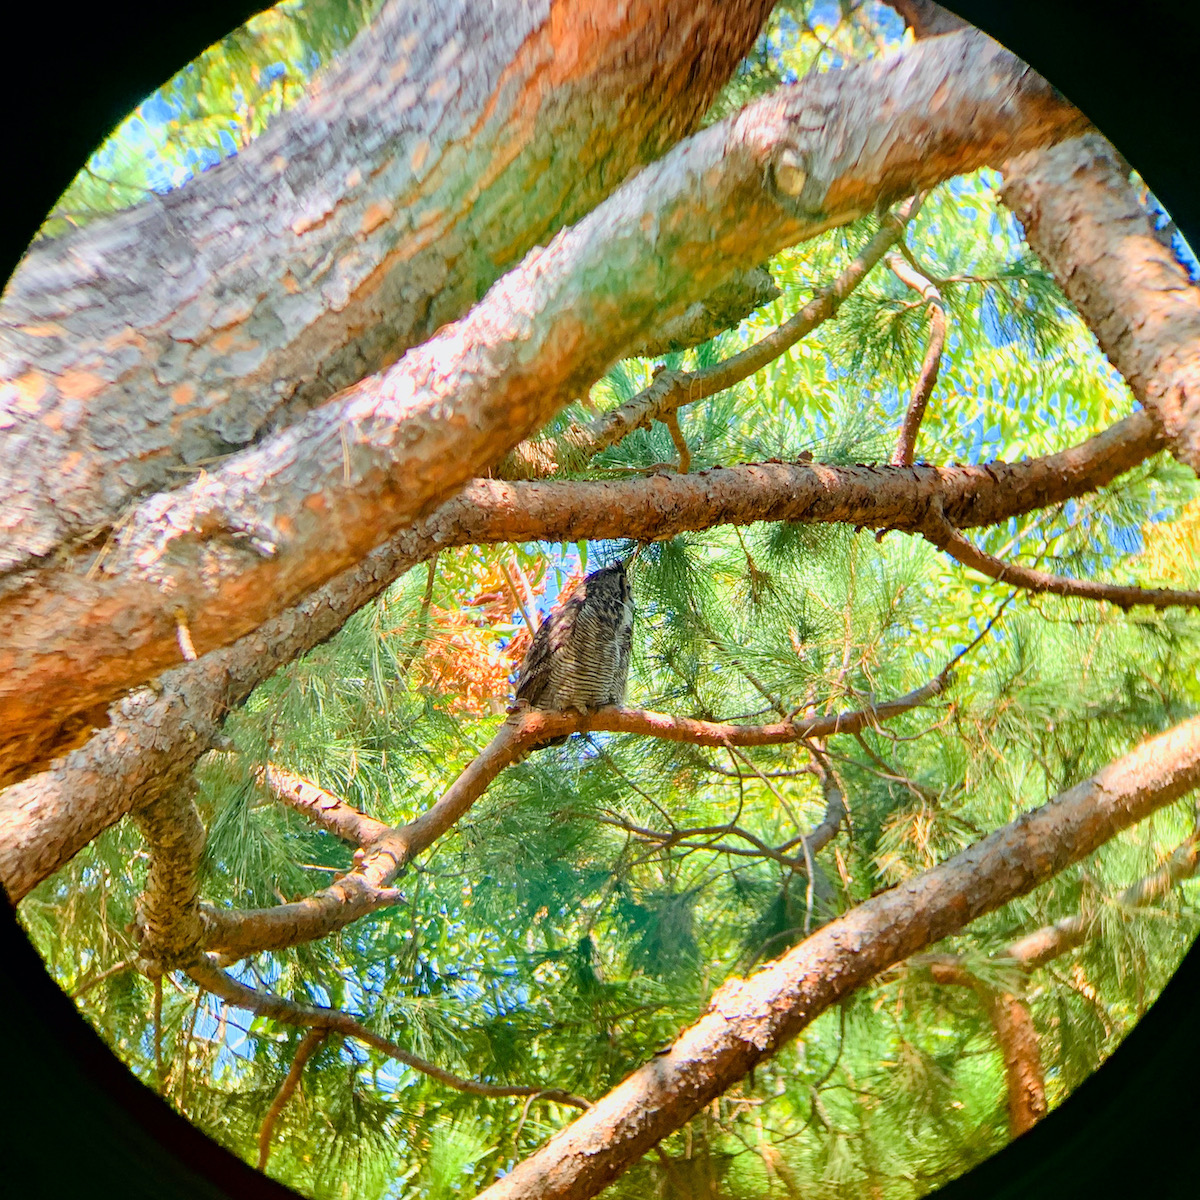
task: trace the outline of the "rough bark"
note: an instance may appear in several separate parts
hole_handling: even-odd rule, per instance
[[[254,772],[256,777],[264,784],[275,799],[298,812],[315,825],[341,839],[360,847],[367,845],[381,836],[389,829],[387,825],[359,811],[334,794],[328,792],[293,772],[276,764],[268,764]]]
[[[1098,340],[1098,344],[1138,398],[1160,421],[1175,455],[1200,474],[1200,293],[1168,246],[1164,246],[1128,179],[1128,170],[1113,147],[1099,134],[1089,133],[1049,150],[1018,156],[1005,165],[1001,196],[1024,226],[1026,238],[1051,271]]]
[[[582,1200],[598,1193],[638,1158],[807,1026],[817,1015],[881,971],[1034,888],[1098,848],[1117,833],[1200,785],[1200,718],[1194,718],[1148,741],[1039,809],[1027,813],[946,862],[854,908],[746,980],[731,980],[716,992],[706,1015],[680,1035],[670,1049],[638,1069],[582,1116],[480,1195],[487,1200]]]
[[[799,312],[748,348],[719,363],[690,372],[661,370],[648,387],[625,403],[603,414],[587,427],[571,424],[560,437],[569,461],[558,461],[550,443],[522,442],[502,463],[495,474],[506,479],[542,478],[565,466],[586,460],[655,420],[671,421],[678,408],[714,396],[756,373],[834,315],[888,249],[902,236],[905,226],[919,208],[915,198],[885,217],[880,231],[862,250],[846,270],[816,294]]]
[[[509,484],[479,479],[416,529],[405,531],[295,607],[234,644],[162,675],[153,690],[143,688],[119,701],[109,713],[110,724],[46,770],[0,791],[0,878],[14,903],[122,816],[178,785],[214,744],[225,716],[276,669],[332,635],[350,615],[411,567],[446,546],[544,537],[551,542],[593,537],[663,537],[729,520],[847,521],[880,529],[902,520],[921,523],[936,499],[960,527],[991,524],[1102,488],[1162,446],[1152,418],[1140,412],[1065,452],[1018,464],[993,463],[977,467],[832,467],[815,464],[763,464],[682,476],[604,483]],[[40,748],[48,760],[68,747],[60,741]]]
[[[192,797],[194,786],[188,782],[133,816],[150,850],[150,863],[144,887],[137,904],[136,930],[139,940],[139,969],[157,975],[194,961],[203,933],[197,872],[206,842],[206,831]]]
[[[752,267],[780,248],[852,219],[873,207],[1083,128],[1083,118],[1011,55],[977,32],[920,42],[902,55],[812,77],[685,141],[496,284],[469,315],[409,352],[384,374],[365,380],[287,429],[176,492],[156,495],[132,510],[108,552],[78,552],[17,581],[0,604],[0,780],[20,763],[40,760],[59,730],[179,661],[180,627],[200,653],[228,644],[319,586],[445,499],[541,425],[626,351],[650,321],[677,313],[740,268]]]
[[[760,307],[776,299],[782,294],[766,268],[759,267],[740,272],[727,283],[719,287],[705,299],[692,304],[680,315],[656,328],[647,339],[634,345],[629,352],[630,357],[655,357],[692,348],[731,328]]]
[[[0,306],[0,393],[7,395],[0,427],[0,457],[7,471],[0,511],[0,573],[42,559],[66,542],[112,525],[132,497],[176,485],[179,468],[230,452],[386,365],[469,308],[492,282],[533,247],[584,215],[635,171],[692,131],[757,34],[772,0],[698,1],[524,0],[498,8],[481,0],[454,0],[432,5],[390,0],[352,46],[318,77],[305,100],[239,153],[178,190],[34,248],[14,275]]]
[[[1018,939],[1008,946],[1003,956],[1014,961],[1027,970],[1032,970],[1083,944],[1097,931],[1100,921],[1100,913],[1076,913],[1055,922]],[[1200,868],[1200,828],[1178,847],[1158,869],[1125,889],[1116,898],[1117,907],[1128,910],[1135,910],[1162,900],[1176,884],[1195,875]]]

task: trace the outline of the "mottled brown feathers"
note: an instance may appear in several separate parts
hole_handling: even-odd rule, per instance
[[[538,629],[523,662],[517,682],[516,698],[537,709],[554,711],[568,709],[587,711],[623,702],[630,658],[633,604],[623,561],[588,575],[571,594],[559,601]]]

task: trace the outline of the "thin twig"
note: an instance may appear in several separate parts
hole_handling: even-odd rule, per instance
[[[155,1080],[157,1090],[161,1093],[163,1089],[163,1079],[164,1075],[163,1064],[162,1037],[162,975],[155,975],[153,983],[153,1017],[154,1039]]]
[[[941,515],[939,506],[933,505],[921,533],[926,539],[965,566],[1001,582],[1030,591],[1109,602],[1124,610],[1143,605],[1159,609],[1175,607],[1200,607],[1200,591],[1168,589],[1151,589],[1050,575],[1039,570],[1001,561],[981,550],[965,538]]]
[[[531,618],[531,614],[519,592],[505,564],[502,559],[498,564],[511,598],[520,613],[526,629],[531,637],[536,633],[536,627]]]
[[[884,218],[881,229],[833,282],[818,289],[808,304],[787,321],[753,345],[722,362],[690,373],[662,370],[646,389],[618,408],[607,413],[590,426],[570,425],[561,435],[563,443],[575,454],[587,459],[624,439],[637,428],[645,427],[684,406],[718,394],[758,372],[831,317],[888,250],[895,245],[920,207],[922,197],[912,197]],[[546,460],[546,454],[525,453],[528,443],[520,444],[512,457],[531,475],[549,474],[557,464]]]
[[[134,965],[132,961],[121,961],[79,984],[70,994],[73,999],[77,999],[83,995],[92,988],[108,978],[121,972],[128,970]]]
[[[892,465],[911,466],[920,425],[937,379],[941,357],[944,350],[946,337],[946,311],[942,296],[936,285],[913,266],[900,254],[892,253],[885,259],[895,275],[909,287],[920,293],[929,310],[929,337],[923,362],[914,387],[891,461]]]
[[[590,1101],[559,1089],[530,1086],[498,1086],[461,1078],[426,1060],[414,1055],[374,1032],[342,1010],[297,1004],[270,993],[260,992],[245,986],[214,965],[209,958],[190,967],[188,973],[197,984],[220,997],[230,1006],[241,1008],[286,1024],[337,1032],[356,1039],[455,1090],[486,1097],[531,1096],[582,1109],[590,1108]]]
[[[323,1028],[310,1028],[300,1042],[287,1075],[261,1125],[258,1140],[258,1171],[264,1171],[270,1154],[271,1142],[279,1116],[299,1085],[304,1066],[311,1056],[325,1040],[329,1031]]]

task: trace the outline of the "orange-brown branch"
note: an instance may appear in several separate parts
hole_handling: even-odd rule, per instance
[[[926,967],[938,984],[968,987],[975,992],[989,1019],[1004,1063],[1009,1120],[1009,1136],[1015,1138],[1029,1129],[1047,1113],[1045,1083],[1037,1034],[1028,1006],[1022,997],[992,986],[974,974],[954,955],[926,955],[920,957],[919,965]]]
[[[179,662],[177,611],[181,610],[197,653],[228,645],[357,562],[390,535],[413,524],[542,425],[633,345],[651,318],[680,311],[739,268],[755,266],[774,252],[946,178],[1079,131],[1085,120],[1046,84],[990,39],[971,30],[909,46],[902,55],[836,72],[817,73],[680,144],[495,284],[478,305],[380,374],[360,381],[286,429],[235,455],[189,485],[139,503],[100,565],[84,550],[16,579],[0,605],[0,779],[40,759],[59,728]]]
[[[747,979],[728,981],[714,996],[707,1013],[678,1037],[671,1048],[644,1065],[542,1148],[485,1191],[479,1200],[580,1200],[597,1194],[647,1151],[801,1031],[820,1013],[882,971],[1032,889],[1092,852],[1120,831],[1200,786],[1200,716],[1147,741],[1039,809],[1028,812],[951,859],[859,905]]]
[[[930,397],[937,380],[940,363],[946,340],[946,313],[943,299],[938,287],[899,254],[890,254],[887,259],[889,266],[899,279],[922,296],[928,306],[930,327],[926,353],[908,405],[891,461],[893,465],[904,466],[911,464],[921,423]]]
[[[258,1170],[264,1171],[268,1162],[274,1130],[281,1114],[299,1085],[305,1064],[328,1036],[328,1028],[310,1028],[298,1046],[287,1075],[261,1125],[258,1140]]]
[[[1120,585],[1053,575],[1019,564],[1007,563],[984,552],[965,538],[946,521],[933,513],[922,530],[923,535],[932,543],[964,565],[1001,582],[1030,591],[1109,602],[1124,610],[1139,606],[1147,606],[1159,609],[1174,607],[1200,607],[1200,591],[1143,588],[1135,585]]]
[[[521,711],[511,716],[432,807],[407,825],[385,831],[355,855],[355,867],[326,888],[300,900],[266,909],[230,910],[204,906],[206,948],[230,962],[254,953],[304,943],[333,933],[370,912],[402,900],[402,892],[388,886],[408,863],[442,836],[470,809],[500,772],[552,738],[576,732],[601,731],[631,733],[711,746],[745,746],[778,744],[854,732],[881,724],[942,694],[950,679],[947,672],[905,696],[855,711],[757,726],[710,722],[639,710],[608,708],[592,713]]]
[[[1023,224],[1027,240],[1051,271],[1135,396],[1160,422],[1175,455],[1200,473],[1200,291],[1170,248],[1165,246],[1129,180],[1128,169],[1112,146],[1098,133],[1090,132],[1050,150],[1026,153],[1005,164],[1001,196]]]

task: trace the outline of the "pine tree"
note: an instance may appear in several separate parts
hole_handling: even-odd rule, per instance
[[[308,1195],[434,1200],[482,1191],[702,1017],[722,984],[751,973],[888,889],[904,886],[1197,712],[1200,484],[1159,442],[1117,479],[955,534],[991,560],[1063,578],[1176,591],[1179,603],[1148,606],[1026,588],[965,564],[934,520],[904,530],[852,519],[734,520],[664,536],[473,542],[436,548],[329,637],[258,685],[172,801],[200,818],[204,849],[145,811],[105,831],[23,899],[19,914],[55,977],[132,1070],[218,1141]],[[1003,179],[985,168],[784,249],[767,264],[777,295],[698,344],[622,361],[496,470],[505,479],[627,483],[750,463],[888,464],[918,391],[926,407],[911,426],[917,463],[1021,463],[1066,451],[1135,413],[1135,397],[998,194]],[[1060,1102],[1118,1046],[1164,985],[1199,927],[1197,813],[1186,795],[1020,895],[852,990],[629,1169],[607,1194],[632,1197],[916,1197],[964,1171]],[[573,580],[637,550],[629,570],[637,610],[627,709],[731,727],[787,726],[796,732],[759,745],[629,733],[572,717],[565,744],[541,747],[508,709],[514,675],[537,624]],[[371,17],[371,5],[310,5],[258,19],[142,107],[175,106],[157,150],[171,186],[301,94],[304,79]],[[903,24],[884,7],[784,2],[707,117],[711,124],[782,83],[897,49]],[[294,904],[354,873],[382,830],[407,831],[497,739],[525,737],[449,826],[322,937],[272,934],[253,952],[227,949],[257,932],[238,915]],[[47,239],[154,183],[127,130],[101,150],[46,223]],[[193,881],[207,913],[205,963],[146,959],[167,885],[150,877],[153,866]],[[807,329],[759,369],[698,400],[694,386],[815,304]],[[647,405],[671,386],[675,400],[625,431],[610,414]],[[852,732],[819,732],[836,713],[867,713]],[[222,105],[237,110],[236,134],[219,129]],[[1005,1066],[1024,1053],[1024,1086]]]

